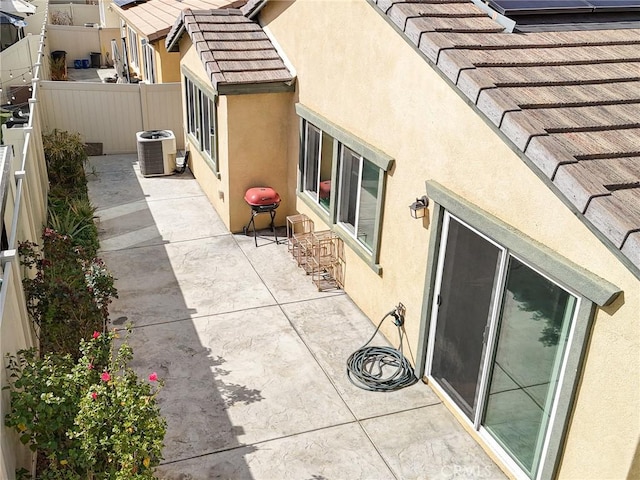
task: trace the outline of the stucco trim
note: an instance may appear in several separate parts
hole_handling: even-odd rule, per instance
[[[538,474],[538,478],[545,479],[555,478],[562,456],[562,451],[571,419],[571,415],[574,407],[578,385],[581,377],[581,370],[588,345],[588,340],[595,316],[596,310],[596,305],[588,301],[581,301],[576,317],[573,334],[566,356],[564,368],[564,376],[558,387],[556,413],[554,417],[546,452],[543,459],[542,471]]]
[[[321,207],[320,208],[319,204],[310,199],[308,195],[303,192],[298,190],[296,193],[297,197],[307,205],[313,212],[316,215],[323,221],[328,224],[332,223],[329,213]]]
[[[444,209],[438,205],[434,205],[432,216],[430,223],[430,233],[428,250],[427,255],[427,266],[432,266],[426,270],[422,306],[422,320],[419,332],[416,363],[414,372],[417,378],[422,378],[426,369],[426,361],[428,342],[434,295],[434,286],[436,281],[437,269],[438,253],[440,249],[442,227],[444,216]]]
[[[295,91],[295,77],[292,81],[288,82],[257,83],[243,84],[218,84],[218,92],[222,95],[236,95],[247,94],[270,93],[283,93]]]
[[[342,129],[321,115],[299,103],[295,104],[296,113],[301,117],[307,120],[355,152],[361,155],[369,161],[386,172],[393,166],[394,159],[390,156],[354,135]]]
[[[606,306],[613,302],[621,292],[619,288],[558,254],[549,248],[520,232],[499,219],[475,206],[437,182],[429,180],[426,184],[428,196],[436,203],[481,231],[486,235],[518,255],[524,260],[540,268],[549,275],[599,306]]]
[[[209,96],[213,98],[217,96],[219,92],[214,88],[212,84],[205,81],[192,70],[188,67],[183,64],[181,67],[181,71],[182,75],[187,77],[199,88],[205,92]],[[183,95],[184,93],[184,87],[183,89]]]
[[[373,260],[373,254],[360,245],[358,242],[339,225],[335,224],[332,229],[354,253],[360,257],[377,275],[381,275],[383,270],[381,265],[377,263]]]

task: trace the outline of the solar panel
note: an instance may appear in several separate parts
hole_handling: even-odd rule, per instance
[[[594,12],[611,12],[634,11],[640,11],[640,1],[636,0],[587,0],[594,8]]]
[[[131,6],[133,4],[143,3],[147,0],[113,0],[113,3],[117,5],[118,7],[122,8],[127,6]]]
[[[556,13],[587,13],[592,11],[592,6],[585,0],[490,0],[489,5],[498,12],[506,16],[536,14],[547,13],[545,14]]]
[[[553,14],[591,13],[640,11],[640,0],[489,0],[488,5],[499,13],[507,16]]]

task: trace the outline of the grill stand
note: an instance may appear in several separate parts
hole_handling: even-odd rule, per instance
[[[250,205],[251,209],[251,217],[247,225],[243,229],[243,233],[248,236],[249,229],[252,225],[255,245],[257,248],[257,237],[255,223],[255,217],[260,214],[265,213],[269,213],[270,217],[270,227],[273,232],[276,245],[278,241],[275,225],[274,223],[276,214],[276,209],[280,204],[273,204],[271,205]]]

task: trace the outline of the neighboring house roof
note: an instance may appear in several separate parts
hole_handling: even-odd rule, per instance
[[[463,0],[402,1],[370,0],[401,33],[408,42],[413,45],[514,145],[534,171],[548,182],[559,196],[572,205],[590,228],[620,256],[621,260],[640,277],[640,29],[622,29],[533,33],[503,33],[501,27],[471,2]]]
[[[293,90],[294,78],[264,31],[258,24],[242,15],[240,10],[227,9],[223,10],[184,10],[166,38],[167,50],[174,51],[178,49],[180,37],[187,31],[213,85],[221,94],[230,93],[239,93],[245,86],[255,90],[257,85],[262,85],[262,91],[273,90]]]
[[[132,0],[128,3],[124,0],[116,0],[123,4],[120,8],[115,3],[114,6],[118,11],[119,16],[124,19],[126,23],[136,29],[151,42],[166,37],[176,19],[184,9],[203,9],[236,8],[245,4],[245,0]]]

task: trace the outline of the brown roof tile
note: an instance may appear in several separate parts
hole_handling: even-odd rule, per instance
[[[147,0],[146,2],[129,5],[123,8],[118,7],[114,3],[113,6],[117,12],[125,21],[129,25],[138,31],[150,41],[154,41],[166,37],[172,26],[181,13],[182,9],[204,9],[237,8],[244,4],[246,0]]]
[[[291,87],[294,79],[266,34],[258,24],[247,18],[238,10],[217,10],[184,10],[166,40],[167,48],[176,49],[182,31],[188,32],[214,87],[219,90],[224,87],[263,84],[279,85],[286,89]]]
[[[640,29],[583,30],[508,34],[469,0],[376,0],[377,8],[402,31],[407,41],[413,44],[512,142],[533,165],[555,185],[557,193],[566,198],[600,234],[600,238],[619,252],[636,275],[640,276]]]

